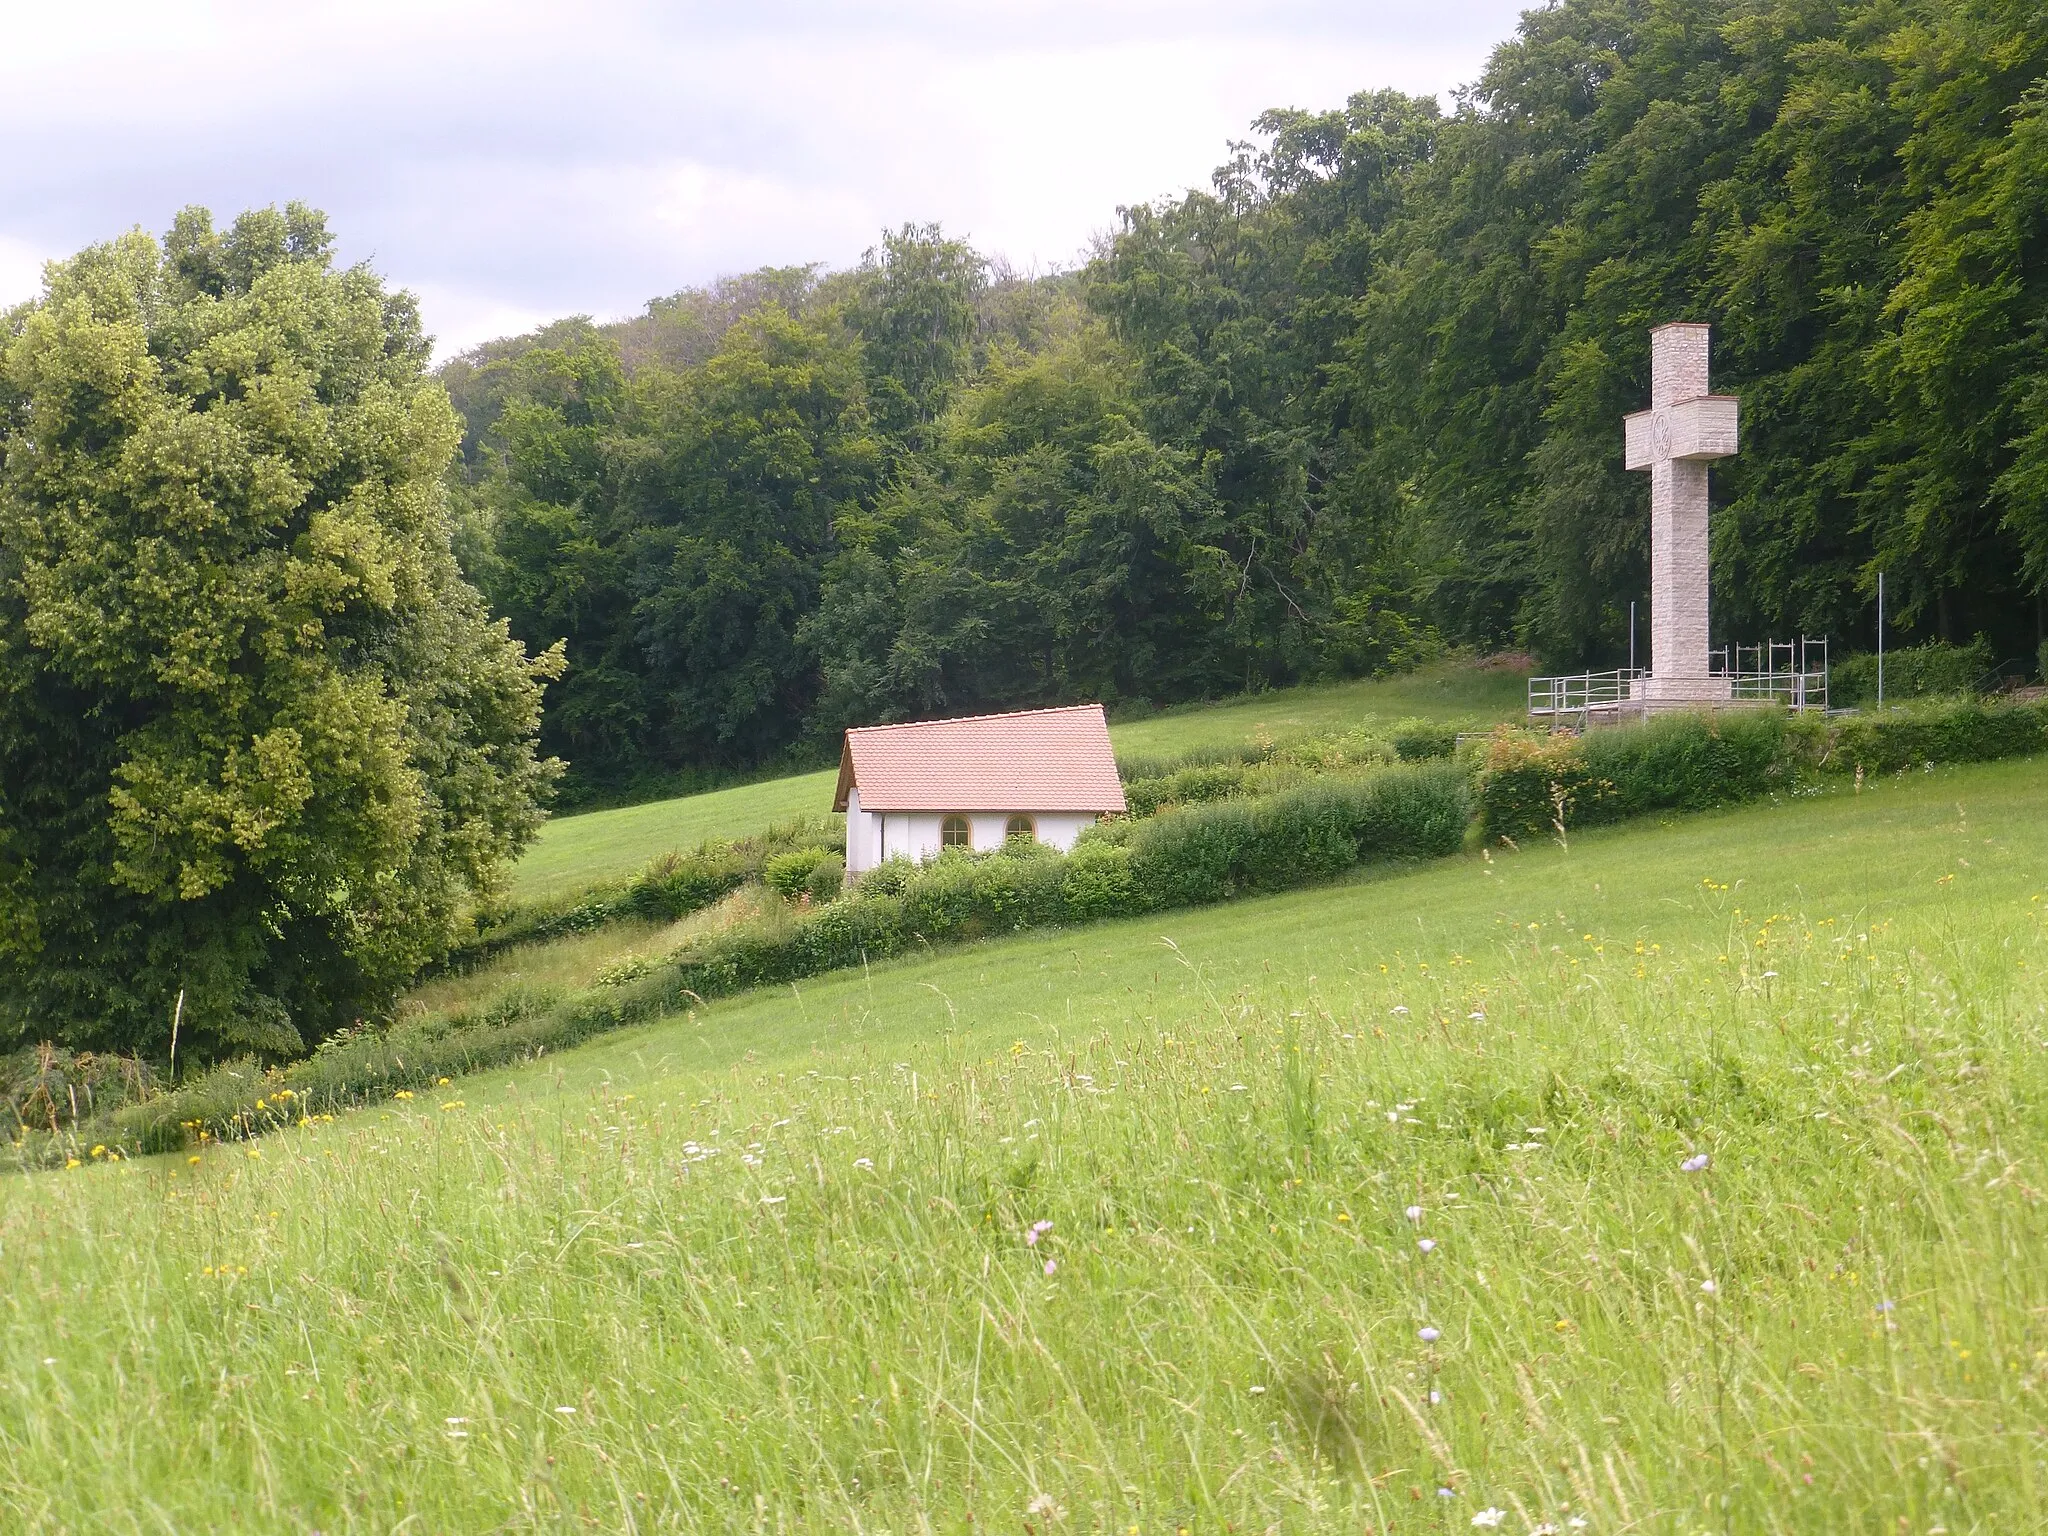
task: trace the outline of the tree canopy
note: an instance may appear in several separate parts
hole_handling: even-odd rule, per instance
[[[588,786],[770,760],[855,721],[1085,697],[1164,701],[1400,664],[1441,643],[1531,649],[1555,668],[1613,664],[1626,656],[1628,603],[1646,595],[1647,486],[1621,469],[1620,418],[1647,400],[1648,328],[1670,318],[1714,323],[1716,384],[1744,397],[1745,447],[1715,471],[1715,624],[1720,640],[1827,634],[1846,649],[1870,643],[1875,576],[1886,571],[1901,638],[1986,639],[1998,656],[2030,654],[2042,638],[2048,563],[2048,12],[2023,0],[1566,0],[1530,13],[1449,113],[1430,99],[1368,91],[1335,110],[1267,112],[1202,192],[1121,210],[1117,232],[1076,272],[1021,278],[929,226],[896,231],[852,271],[773,270],[662,301],[622,327],[571,321],[459,360],[448,376],[469,421],[465,558],[530,643],[566,639],[571,670],[546,731]]]
[[[137,232],[50,268],[45,296],[6,315],[0,341],[0,1036],[166,1053],[175,1019],[186,1052],[294,1054],[338,1028],[388,1009],[398,988],[445,949],[466,904],[491,896],[506,860],[530,838],[557,767],[534,752],[542,681],[559,669],[559,651],[533,660],[462,578],[451,549],[445,477],[461,431],[444,390],[426,374],[428,351],[412,302],[362,268],[335,270],[322,217],[299,206],[244,214],[223,234],[202,210],[186,210],[161,244]]]

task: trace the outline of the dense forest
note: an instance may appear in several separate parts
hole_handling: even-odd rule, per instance
[[[1128,209],[1083,267],[1049,276],[1011,273],[933,226],[892,233],[855,270],[773,269],[678,294],[617,325],[573,319],[463,355],[441,371],[467,427],[457,474],[463,565],[534,653],[565,639],[570,670],[551,690],[543,737],[585,795],[817,752],[845,724],[1086,697],[1155,703],[1403,665],[1442,646],[1526,647],[1557,669],[1615,663],[1646,578],[1646,479],[1622,471],[1620,417],[1646,399],[1649,326],[1676,317],[1716,324],[1716,385],[1744,397],[1745,447],[1715,473],[1716,625],[1723,639],[1826,634],[1848,649],[1867,644],[1880,569],[1900,637],[1986,638],[1998,657],[2033,653],[2048,609],[2048,14],[2035,0],[1571,0],[1529,14],[1455,106],[1378,91],[1326,112],[1267,112],[1200,193]]]

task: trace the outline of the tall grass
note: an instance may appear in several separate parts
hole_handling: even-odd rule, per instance
[[[1502,1530],[2023,1531],[2040,1523],[2047,1358],[2048,1060],[2039,788],[2010,768],[1828,803],[1802,852],[1787,813],[1752,813],[1385,882],[1245,904],[1182,919],[1169,947],[1147,926],[983,950],[787,997],[719,1010],[611,1046],[587,1069],[564,1061],[185,1160],[12,1181],[0,1193],[9,1303],[0,1316],[0,1510],[11,1529],[632,1530],[1464,1530],[1499,1509]],[[993,1013],[974,978],[1013,953],[1014,998]],[[904,1023],[919,997],[952,1024],[921,1040]]]

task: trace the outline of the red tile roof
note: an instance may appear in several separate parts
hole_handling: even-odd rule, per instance
[[[862,811],[911,812],[1104,813],[1125,811],[1126,804],[1101,705],[1090,705],[848,730],[833,809],[845,810],[850,788],[858,787]]]

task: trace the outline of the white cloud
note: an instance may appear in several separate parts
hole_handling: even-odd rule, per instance
[[[216,0],[210,4],[104,0],[16,17],[0,63],[0,302],[35,290],[39,259],[137,225],[160,231],[180,205],[201,201],[221,213],[298,197],[328,210],[345,254],[416,290],[445,352],[530,317],[631,312],[649,297],[753,265],[852,261],[886,225],[934,219],[1024,266],[1071,261],[1118,207],[1197,186],[1262,108],[1332,106],[1362,88],[1442,93],[1473,76],[1516,20],[1515,0],[1300,0],[1250,7],[1213,0],[1050,0],[971,4],[955,0],[773,0],[753,5],[597,0],[572,8],[536,0]]]
[[[0,310],[40,294],[43,264],[53,253],[35,248],[25,242],[0,235]]]

